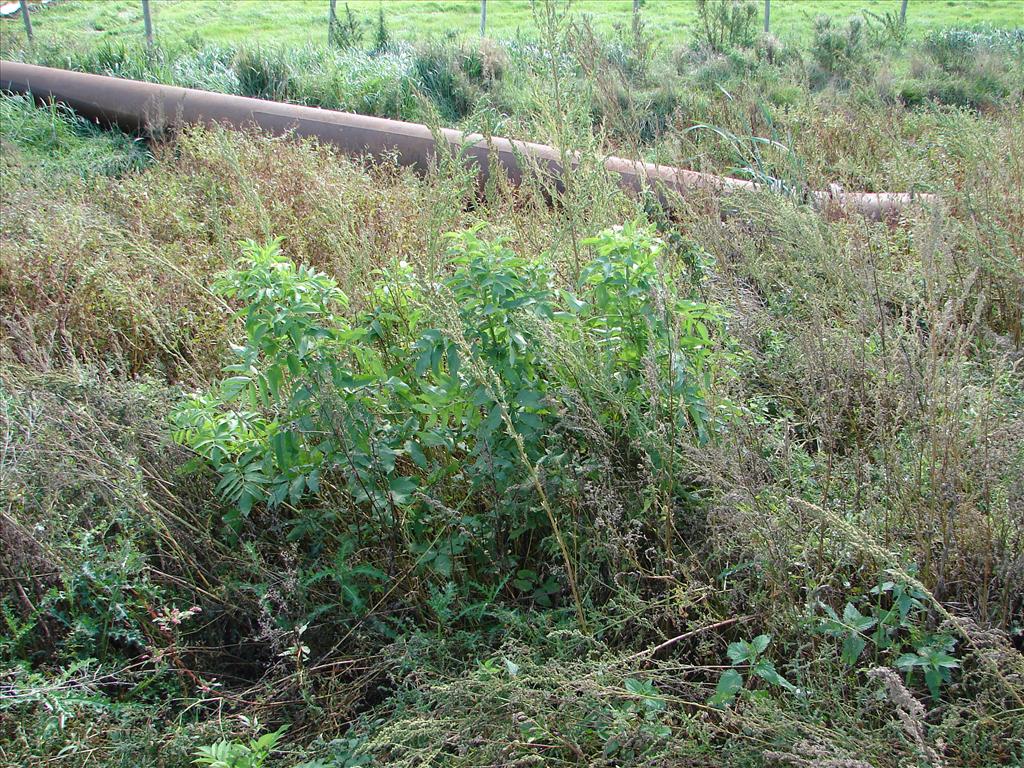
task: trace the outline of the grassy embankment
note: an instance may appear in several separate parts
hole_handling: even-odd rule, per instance
[[[1021,119],[1020,50],[1010,37],[937,35],[915,43],[820,28],[807,48],[734,40],[728,52],[683,49],[667,60],[557,23],[537,33],[535,51],[504,52],[502,73],[477,74],[468,44],[405,51],[414,65],[395,76],[417,113],[438,118],[464,88],[466,125],[484,119],[592,156],[602,149],[662,153],[679,163],[776,179],[791,193],[688,198],[673,215],[620,195],[595,163],[583,163],[560,206],[549,208],[537,183],[478,191],[450,158],[424,179],[343,158],[327,148],[235,133],[193,131],[151,147],[14,98],[0,100],[0,504],[0,760],[13,765],[186,766],[204,744],[242,756],[250,739],[288,724],[266,765],[680,765],[982,766],[1020,763],[1023,753],[1024,385],[1022,370],[1024,123]],[[896,223],[824,218],[801,202],[801,190],[834,182],[876,189],[922,189],[942,196],[943,210],[911,209]],[[152,66],[240,83],[255,62],[233,48],[222,69],[180,56]],[[289,56],[277,82],[293,98],[311,94],[304,70]],[[375,58],[351,51],[331,59],[334,73]],[[340,79],[319,98],[348,98]],[[651,94],[686,93],[667,108]]]

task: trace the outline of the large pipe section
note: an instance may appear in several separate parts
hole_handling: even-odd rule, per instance
[[[185,124],[226,125],[238,128],[255,127],[275,134],[317,138],[350,154],[397,158],[397,163],[425,172],[436,157],[438,140],[445,141],[454,152],[461,152],[484,182],[496,165],[517,185],[529,170],[541,171],[561,191],[564,168],[560,151],[550,146],[446,129],[435,132],[425,125],[140,81],[83,73],[0,60],[0,90],[30,95],[40,102],[63,102],[82,116],[131,131],[161,132]],[[636,193],[648,188],[670,206],[674,196],[695,189],[709,189],[720,193],[757,188],[753,182],[610,156],[604,162],[607,169],[617,175],[620,187]],[[932,196],[895,193],[849,193],[838,191],[812,192],[815,205],[833,212],[858,212],[874,219],[886,219],[914,201]]]

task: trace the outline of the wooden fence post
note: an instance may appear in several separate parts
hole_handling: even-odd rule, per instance
[[[27,37],[30,43],[33,41],[33,32],[27,0],[20,0],[20,6]]]
[[[153,28],[150,10],[149,0],[142,0],[142,6],[147,47],[152,49],[154,43],[153,32]]]
[[[906,16],[908,4],[908,0],[902,0],[900,14],[900,23],[904,26],[906,23]]]
[[[487,0],[481,0],[481,9],[480,32],[480,36],[483,37],[485,36],[486,25],[487,9]]]
[[[765,0],[764,7],[764,19],[763,30],[766,35],[770,32],[770,6],[771,0]]]
[[[334,30],[337,23],[336,10],[336,4],[337,0],[330,0],[329,5],[328,30],[328,48],[334,43]]]

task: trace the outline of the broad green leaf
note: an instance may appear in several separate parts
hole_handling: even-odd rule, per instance
[[[784,688],[790,691],[794,691],[795,687],[779,674],[771,661],[764,659],[760,659],[752,668],[752,672],[759,677],[770,683]]]
[[[853,633],[849,633],[844,639],[842,646],[841,659],[848,666],[853,666],[859,658],[861,654],[866,646],[866,642],[859,634]]]
[[[858,609],[851,603],[847,603],[844,609],[843,619],[846,624],[853,629],[859,632],[864,632],[874,627],[876,623],[876,619],[872,617],[862,615]]]
[[[716,687],[716,692],[709,700],[710,706],[720,707],[732,702],[736,695],[743,688],[743,678],[741,674],[735,670],[730,669],[723,672]]]
[[[941,669],[929,668],[925,672],[925,682],[933,699],[939,700],[940,687],[943,681],[943,675]]]
[[[910,669],[916,666],[922,666],[926,664],[926,660],[917,654],[913,653],[904,653],[896,661],[896,666],[902,669]]]

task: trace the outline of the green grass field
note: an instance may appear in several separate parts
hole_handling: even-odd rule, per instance
[[[234,0],[228,4],[219,0],[153,0],[153,18],[157,36],[175,39],[196,33],[211,41],[234,42],[257,40],[268,43],[297,44],[320,40],[326,36],[327,0]],[[471,35],[479,32],[480,2],[473,0],[352,0],[347,4],[355,15],[369,21],[383,8],[391,33],[402,39],[420,39],[450,34]],[[36,34],[43,38],[85,39],[143,34],[141,3],[137,0],[70,0],[37,10],[32,16]],[[983,24],[1007,27],[1024,25],[1024,5],[1018,0],[910,0],[907,23],[912,36],[934,28]],[[814,17],[821,13],[843,18],[868,10],[879,15],[899,11],[899,0],[774,0],[771,13],[773,31],[783,38],[805,38]],[[669,46],[686,40],[695,17],[694,0],[646,0],[643,15],[656,40]],[[505,38],[536,29],[530,0],[492,0],[488,3],[487,26],[489,36]],[[575,12],[590,17],[598,31],[609,32],[630,22],[631,0],[579,0],[569,5]],[[20,18],[7,18],[3,23],[4,35],[23,35]],[[343,13],[345,2],[338,2],[339,12]]]

